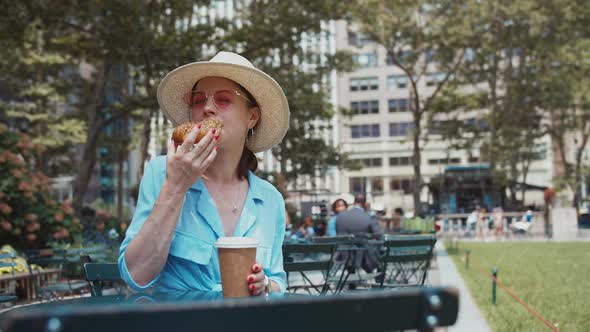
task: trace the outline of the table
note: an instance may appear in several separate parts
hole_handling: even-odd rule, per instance
[[[0,329],[5,332],[34,331],[66,332],[71,331],[153,331],[186,330],[258,332],[270,331],[299,332],[304,328],[306,332],[321,331],[386,331],[404,329],[432,330],[433,326],[449,326],[456,322],[458,311],[458,291],[454,288],[422,288],[399,291],[374,290],[348,294],[320,296],[278,296],[237,299],[225,299],[218,293],[205,292],[170,294],[135,294],[73,299],[20,307],[9,310],[0,315]]]

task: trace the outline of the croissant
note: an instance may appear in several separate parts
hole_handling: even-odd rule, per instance
[[[187,136],[190,132],[196,125],[201,124],[201,128],[196,138],[194,144],[198,143],[207,133],[210,130],[216,128],[218,133],[223,126],[219,120],[215,118],[207,118],[198,123],[191,122],[187,122],[180,125],[175,128],[173,132],[172,138],[177,146],[182,144]]]

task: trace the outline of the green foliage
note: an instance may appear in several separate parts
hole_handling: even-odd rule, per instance
[[[70,160],[73,156],[72,147],[85,141],[86,137],[86,124],[69,112],[67,99],[76,92],[75,84],[76,80],[69,75],[73,66],[72,59],[60,52],[47,50],[47,37],[39,27],[39,21],[33,21],[23,28],[22,36],[13,36],[0,42],[0,81],[9,98],[0,101],[0,109],[5,115],[7,120],[12,120],[21,128],[25,128],[34,143],[41,146],[45,149],[34,156],[37,166],[43,171],[51,175],[71,172],[74,164]],[[16,45],[10,45],[18,37],[24,38]]]
[[[328,20],[342,18],[348,13],[349,5],[345,2],[332,0],[319,2],[310,0],[282,1],[273,0],[262,3],[254,1],[248,6],[237,12],[237,16],[241,18],[240,24],[230,21],[224,41],[229,49],[234,48],[261,69],[277,80],[286,94],[291,112],[290,127],[284,139],[272,152],[282,165],[281,170],[285,183],[291,183],[301,176],[314,176],[317,172],[324,173],[332,166],[347,168],[350,163],[346,155],[323,138],[327,130],[332,129],[329,121],[336,112],[335,105],[330,104],[329,76],[333,70],[343,71],[351,68],[351,55],[348,51],[331,54],[312,47],[305,49],[301,47],[302,42],[312,43],[329,36],[327,25]]]
[[[50,192],[49,183],[49,178],[34,168],[33,158],[35,154],[42,150],[41,146],[33,144],[28,136],[24,134],[17,134],[8,130],[4,124],[0,124],[0,179],[0,232],[0,243],[10,245],[17,249],[45,247],[48,241],[69,242],[80,242],[82,228],[79,219],[75,218],[70,202],[57,203]]]
[[[429,233],[435,231],[434,224],[434,219],[430,218],[425,219],[418,217],[413,218],[408,218],[403,220],[403,230],[408,231],[418,231],[422,233]]]

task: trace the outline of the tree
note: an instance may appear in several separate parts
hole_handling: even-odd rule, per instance
[[[539,79],[538,87],[543,98],[540,107],[545,120],[544,127],[552,138],[556,147],[564,169],[563,174],[557,174],[557,180],[565,183],[573,195],[572,205],[577,208],[580,206],[582,175],[588,172],[588,161],[584,158],[590,137],[590,92],[589,83],[590,65],[587,60],[587,55],[590,51],[589,9],[576,1],[562,1],[555,2],[552,7],[546,8],[547,18],[543,27],[545,34],[550,36],[556,46],[552,48],[546,47],[540,52]]]
[[[34,143],[42,149],[35,157],[36,168],[50,176],[71,173],[74,167],[73,159],[75,146],[85,140],[85,124],[68,111],[68,100],[76,93],[74,80],[70,74],[73,70],[68,58],[56,52],[45,50],[47,35],[41,28],[37,22],[33,21],[14,34],[0,40],[0,75],[1,89],[0,108],[5,117],[4,121],[10,121],[13,125],[27,132]]]
[[[409,82],[410,107],[413,118],[413,130],[411,134],[413,153],[414,186],[413,191],[414,208],[417,214],[421,212],[420,195],[422,187],[421,158],[421,150],[428,142],[426,129],[428,116],[433,110],[433,104],[442,94],[443,90],[460,67],[464,59],[465,46],[463,40],[470,28],[464,19],[465,8],[461,3],[453,1],[394,1],[358,0],[353,15],[354,21],[359,23],[361,32],[365,34],[372,40],[386,49],[386,53],[392,64],[401,70]],[[430,92],[418,87],[426,79],[436,80],[436,87]]]
[[[319,2],[310,0],[284,1],[252,1],[238,12],[239,23],[235,20],[229,24],[225,41],[230,49],[234,49],[254,63],[256,67],[264,71],[277,80],[286,94],[291,112],[290,127],[284,139],[272,152],[280,164],[280,176],[276,176],[283,188],[297,179],[306,176],[313,178],[318,174],[323,174],[330,166],[347,167],[351,165],[345,154],[341,153],[338,148],[324,139],[325,132],[331,129],[329,122],[335,111],[329,100],[330,90],[326,81],[333,70],[347,70],[351,68],[350,54],[340,52],[332,54],[327,51],[314,50],[310,48],[304,49],[302,43],[304,39],[313,40],[328,37],[328,32],[324,26],[331,20],[343,17],[348,13],[349,5],[344,2],[332,0]]]
[[[87,75],[80,75],[84,79],[78,81],[81,91],[77,105],[78,114],[86,123],[86,139],[83,146],[74,191],[74,207],[78,214],[83,204],[89,181],[93,175],[97,159],[97,150],[101,143],[101,137],[106,128],[121,119],[131,118],[139,112],[144,131],[142,149],[142,158],[146,158],[147,137],[149,137],[150,121],[157,108],[155,90],[159,78],[168,70],[180,64],[192,61],[199,55],[200,48],[196,47],[215,37],[214,27],[208,24],[189,24],[187,29],[177,29],[180,19],[191,18],[195,7],[206,2],[182,1],[150,1],[146,3],[137,1],[96,1],[85,2],[83,8],[75,2],[48,3],[32,1],[26,3],[29,15],[39,21],[40,26],[49,34],[47,48],[70,58],[72,66],[84,65],[89,69]]]
[[[446,96],[457,104],[455,110],[480,110],[480,125],[472,127],[465,126],[463,130],[448,132],[455,137],[462,136],[466,138],[464,147],[479,147],[482,160],[488,161],[494,173],[495,182],[508,187],[513,205],[517,203],[516,188],[521,186],[521,198],[524,202],[527,177],[531,163],[545,154],[550,147],[539,147],[537,143],[544,135],[549,134],[560,152],[565,168],[565,181],[575,193],[582,173],[581,154],[586,144],[585,110],[586,106],[584,86],[585,74],[588,69],[583,60],[587,51],[587,29],[584,15],[578,11],[576,1],[564,0],[541,6],[536,0],[514,2],[476,1],[466,3],[474,32],[468,40],[468,58],[456,76],[456,83],[470,88],[461,96]],[[580,148],[572,163],[567,158],[567,132],[576,129]],[[468,105],[459,100],[469,94],[477,101]]]

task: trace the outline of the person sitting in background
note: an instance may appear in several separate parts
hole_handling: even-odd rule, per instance
[[[327,227],[327,236],[335,236],[337,235],[336,228],[336,219],[338,215],[342,212],[346,211],[348,209],[348,205],[346,201],[344,199],[340,198],[336,200],[335,200],[332,205],[332,210],[335,214],[328,220]]]
[[[382,235],[382,231],[376,219],[372,218],[365,210],[366,204],[366,200],[364,195],[356,195],[354,202],[354,206],[349,210],[341,213],[337,216],[336,223],[337,235],[343,235],[354,234],[358,235],[363,234],[372,234],[376,239]]]
[[[392,223],[393,231],[397,231],[403,228],[404,214],[404,212],[402,208],[398,207],[394,209],[394,212],[392,218]]]
[[[287,210],[285,208],[285,238],[291,238],[293,234],[292,230],[292,226],[291,222],[290,217]]]
[[[327,224],[325,221],[321,221],[323,222],[317,223],[313,226],[315,236],[325,236],[326,234]]]
[[[314,236],[315,232],[313,226],[312,220],[310,216],[306,216],[303,221],[300,225],[296,233],[298,238],[310,238],[308,237]]]
[[[368,235],[378,239],[382,236],[382,231],[376,219],[372,218],[365,210],[366,204],[366,200],[364,195],[356,195],[354,201],[354,206],[347,211],[341,213],[337,216],[336,223],[337,235],[347,235],[351,234],[362,237]],[[349,273],[354,273],[359,268],[363,268],[367,273],[371,273],[375,268],[379,268],[379,263],[378,250],[375,248],[367,247],[368,250],[357,251],[353,253],[353,259],[351,259],[346,267]],[[343,253],[339,259],[346,261],[348,253]],[[355,287],[354,283],[349,285],[351,289]]]

